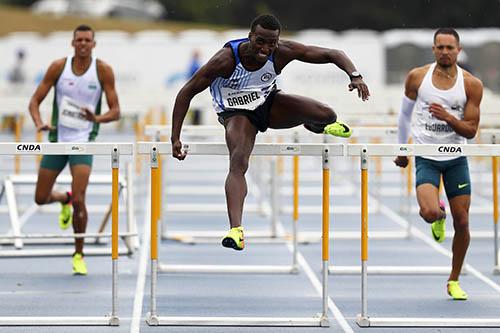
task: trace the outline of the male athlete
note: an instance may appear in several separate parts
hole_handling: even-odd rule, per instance
[[[250,155],[254,145],[257,131],[265,132],[267,128],[277,129],[294,127],[300,125],[315,133],[325,133],[342,137],[350,137],[351,128],[337,120],[337,115],[329,106],[307,97],[287,94],[277,89],[276,78],[287,64],[294,60],[310,63],[333,63],[345,72],[350,78],[349,90],[357,89],[359,97],[364,101],[369,97],[368,88],[352,62],[342,51],[338,50],[305,45],[292,41],[280,40],[281,26],[277,18],[271,15],[261,15],[253,20],[248,38],[230,41],[203,66],[196,73],[183,87],[178,93],[174,107],[171,139],[173,156],[182,161],[187,153],[181,150],[182,146],[180,139],[182,124],[192,98],[210,86],[213,104],[220,121],[225,126],[225,138],[229,153],[230,166],[225,185],[226,199],[231,230],[222,241],[223,246],[239,250],[244,249],[243,230],[241,225],[243,206],[247,191],[245,176]]]
[[[72,44],[74,51],[74,55],[54,61],[49,67],[44,77],[30,100],[29,109],[32,118],[38,131],[49,131],[49,142],[93,142],[99,131],[99,124],[117,120],[120,116],[120,110],[112,68],[107,64],[92,56],[92,51],[96,44],[92,27],[81,25],[74,30]],[[85,233],[87,224],[87,212],[85,202],[85,195],[93,159],[93,155],[44,155],[41,161],[36,187],[35,200],[37,204],[42,205],[58,201],[63,205],[59,219],[59,224],[62,229],[66,229],[72,224],[75,233]],[[75,251],[73,255],[73,274],[78,275],[87,275],[87,269],[83,257],[84,238],[75,238]],[[69,162],[72,179],[71,192],[60,192],[52,191],[56,178]],[[45,124],[40,115],[39,106],[53,86],[55,90],[51,124]],[[106,113],[101,113],[101,98],[104,91],[109,109]]]
[[[457,65],[457,57],[461,49],[458,32],[451,28],[441,28],[435,32],[433,50],[436,62],[410,71],[406,79],[405,92],[399,117],[398,136],[399,143],[407,143],[413,109],[415,113],[412,125],[412,134],[415,144],[465,144],[476,135],[480,117],[480,105],[483,90],[481,81]],[[415,157],[416,171],[416,192],[422,218],[431,225],[432,236],[439,244],[445,240],[445,203],[439,200],[440,177],[442,176],[451,211],[455,231],[452,248],[453,253],[452,266],[447,285],[447,292],[454,300],[466,300],[468,296],[461,288],[458,281],[470,239],[468,223],[471,191],[471,185],[467,157],[441,156]],[[405,168],[408,163],[408,158],[400,155],[394,161],[397,166]]]

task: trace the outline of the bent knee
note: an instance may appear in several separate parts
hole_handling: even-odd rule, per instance
[[[49,202],[49,198],[50,197],[42,195],[37,195],[36,193],[35,198],[35,203],[38,205],[43,205]]]
[[[337,116],[334,110],[329,106],[325,104],[320,104],[319,106],[319,110],[318,115],[319,114],[321,119],[317,120],[323,124],[328,124],[333,123],[337,120]]]
[[[424,207],[423,206],[420,210],[420,214],[421,216],[426,222],[431,223],[441,218],[442,214],[442,211],[439,209],[435,209]]]

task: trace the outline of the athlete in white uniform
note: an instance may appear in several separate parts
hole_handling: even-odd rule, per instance
[[[410,129],[410,124],[413,112],[411,130],[414,142],[418,144],[465,144],[476,135],[479,123],[480,105],[482,97],[482,82],[457,66],[457,56],[461,49],[458,32],[450,28],[442,28],[435,32],[433,50],[436,63],[413,69],[406,78],[405,93],[399,118],[399,143],[407,143]],[[424,156],[415,158],[416,170],[416,192],[422,218],[431,225],[431,232],[437,243],[445,240],[445,220],[446,216],[444,202],[439,200],[440,177],[443,176],[444,186],[451,210],[455,232],[452,248],[453,253],[452,266],[447,285],[448,294],[455,300],[465,300],[468,296],[461,288],[458,281],[470,239],[468,226],[471,188],[467,157],[441,156]],[[407,167],[408,157],[400,156],[395,159],[396,166]]]
[[[94,38],[94,32],[89,26],[81,25],[74,30],[72,43],[75,55],[54,61],[48,69],[42,81],[37,88],[30,101],[29,110],[38,131],[49,131],[49,142],[88,142],[94,140],[98,132],[99,124],[118,120],[120,115],[120,108],[114,82],[114,75],[110,66],[98,59],[92,58],[92,51],[96,44]],[[85,202],[85,194],[92,166],[92,155],[47,155],[42,158],[36,187],[35,200],[37,204],[42,205],[54,202],[61,202],[62,206],[59,222],[61,228],[66,229],[72,224],[75,233],[85,233],[87,222],[87,212]],[[87,270],[83,257],[84,238],[76,238],[75,243],[75,252],[73,256],[73,274],[86,275]],[[52,190],[57,177],[69,161],[72,180],[71,192],[57,192]],[[42,120],[39,109],[40,105],[53,86],[55,90],[52,116],[50,126]],[[106,95],[109,111],[101,115],[101,102],[102,90]]]
[[[359,98],[366,101],[369,96],[369,91],[350,59],[341,51],[305,45],[291,41],[280,40],[281,25],[273,15],[262,15],[253,20],[248,38],[229,42],[204,65],[178,93],[173,111],[172,132],[172,155],[182,161],[186,156],[180,140],[182,124],[192,98],[209,86],[215,108],[221,122],[225,128],[230,164],[225,186],[229,220],[231,228],[227,236],[223,240],[223,246],[239,250],[244,248],[243,231],[241,225],[243,205],[247,190],[245,175],[257,132],[264,131],[268,128],[289,128],[301,125],[316,133],[326,133],[346,137],[350,135],[350,130],[346,125],[339,122],[335,113],[329,106],[307,97],[286,94],[276,89],[275,78],[288,63],[295,60],[311,63],[333,63],[346,72],[350,79],[349,90],[357,89]]]
[[[88,142],[94,140],[98,131],[99,123],[88,121],[85,116],[80,110],[84,108],[98,116],[101,114],[101,107],[102,89],[97,72],[97,59],[92,57],[90,65],[84,73],[80,75],[76,75],[72,69],[72,61],[73,57],[69,56],[66,60],[64,68],[55,86],[55,108],[53,109],[52,124],[56,130],[49,133],[49,140],[52,142]]]

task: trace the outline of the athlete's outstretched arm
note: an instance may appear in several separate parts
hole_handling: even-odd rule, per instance
[[[306,45],[292,41],[284,40],[279,43],[277,51],[277,60],[280,71],[287,63],[293,60],[298,60],[304,62],[317,64],[332,63],[344,71],[351,79],[349,86],[350,91],[357,89],[358,91],[358,96],[364,100],[367,100],[370,95],[367,85],[364,82],[361,76],[356,76],[352,77],[351,74],[356,71],[356,67],[347,55],[341,50]]]
[[[31,116],[38,131],[52,130],[53,129],[50,125],[45,123],[41,118],[39,107],[42,102],[45,98],[52,87],[56,82],[62,72],[65,63],[65,59],[60,59],[53,62],[49,67],[42,80],[36,89],[30,100],[29,105],[29,111]]]
[[[100,115],[96,115],[89,110],[84,108],[85,115],[86,119],[92,122],[101,123],[105,123],[117,120],[120,118],[120,107],[117,93],[115,87],[115,80],[113,71],[111,67],[107,64],[97,59],[97,67],[99,79],[103,90],[106,96],[106,98],[109,109],[107,112]]]
[[[228,77],[231,73],[235,65],[231,49],[227,48],[223,48],[214,55],[205,65],[201,67],[181,89],[177,95],[172,116],[172,130],[171,134],[172,152],[172,156],[182,161],[187,155],[181,150],[182,146],[180,139],[180,135],[183,122],[189,107],[191,100],[198,94],[208,88],[215,78],[220,76],[224,77]]]

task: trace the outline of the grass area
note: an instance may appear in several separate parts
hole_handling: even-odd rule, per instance
[[[74,16],[69,16],[59,17],[51,15],[35,15],[28,9],[16,7],[0,6],[0,37],[12,32],[34,31],[42,34],[46,34],[56,31],[71,31],[79,24],[87,24],[93,27],[96,31],[103,30],[119,30],[129,32],[135,32],[143,30],[165,30],[173,32],[177,32],[189,29],[208,29],[218,31],[230,29],[235,27],[202,24],[177,22],[168,21],[154,22],[135,20],[131,20],[108,18],[85,18]]]

